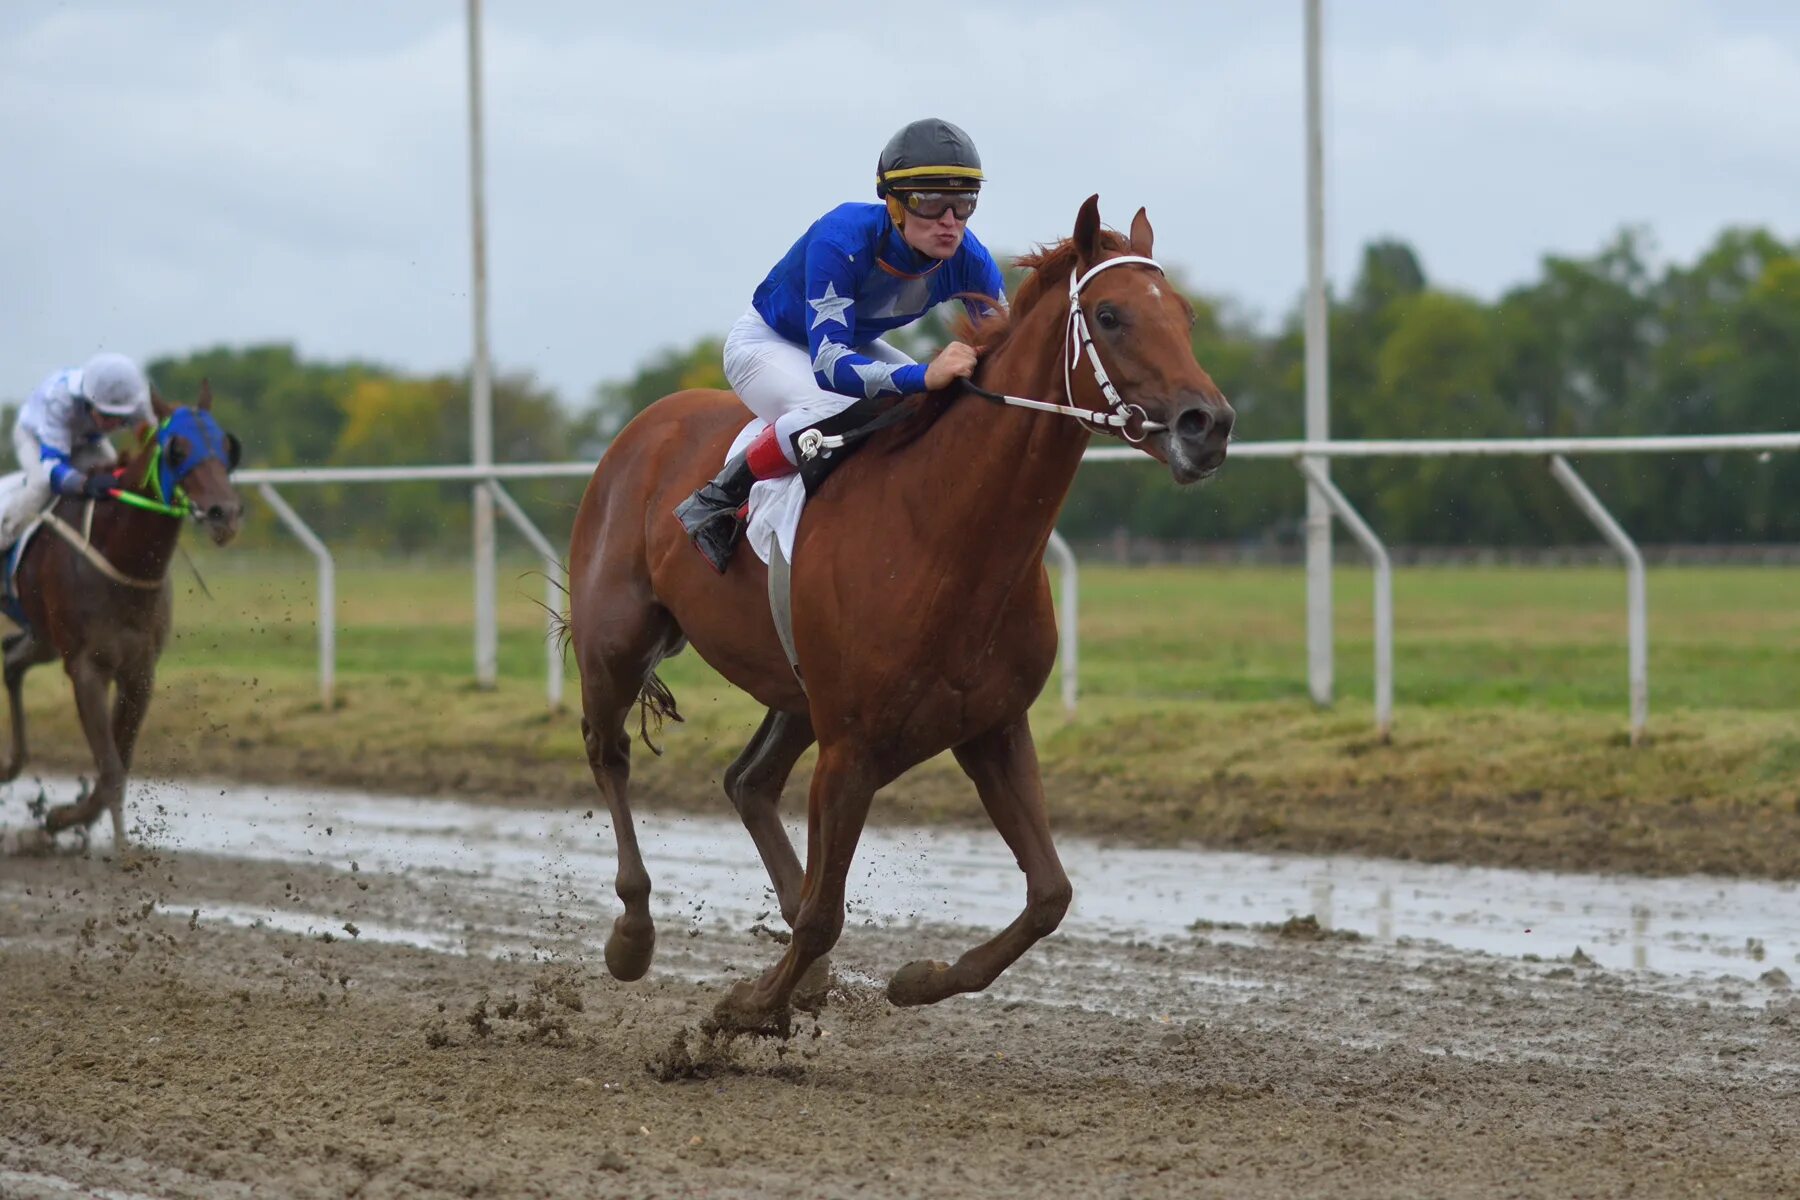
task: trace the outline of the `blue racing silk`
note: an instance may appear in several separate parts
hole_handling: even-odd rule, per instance
[[[776,265],[754,293],[753,306],[769,326],[788,341],[809,348],[815,380],[824,389],[858,398],[924,392],[925,365],[895,365],[868,357],[857,350],[889,331],[914,323],[934,307],[959,294],[972,293],[1004,302],[1004,283],[999,267],[972,231],[967,230],[955,255],[947,260],[932,259],[907,246],[883,204],[847,203],[831,210],[815,222]],[[976,316],[985,306],[967,302]]]

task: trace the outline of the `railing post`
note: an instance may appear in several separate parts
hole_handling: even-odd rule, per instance
[[[327,713],[332,709],[334,701],[335,649],[335,570],[332,555],[324,544],[269,483],[258,484],[260,494],[286,526],[315,557],[318,569],[318,640],[321,702]]]
[[[1634,747],[1641,743],[1647,726],[1648,704],[1647,631],[1647,592],[1645,564],[1638,547],[1563,456],[1552,455],[1550,467],[1553,475],[1623,559],[1627,571],[1628,628],[1628,673],[1630,716],[1630,742]]]
[[[1383,544],[1350,503],[1310,457],[1295,460],[1299,470],[1318,491],[1371,557],[1374,568],[1374,652],[1376,724],[1382,742],[1391,740],[1393,692],[1393,632],[1391,560]]]
[[[553,712],[561,710],[563,694],[563,658],[558,638],[561,583],[558,577],[564,573],[563,566],[553,546],[529,518],[525,512],[496,480],[488,480],[484,486],[508,518],[545,561],[545,586],[547,674],[546,690],[548,707]]]
[[[1055,559],[1059,571],[1061,596],[1059,627],[1059,653],[1061,672],[1061,695],[1066,714],[1073,717],[1077,706],[1079,642],[1078,621],[1078,570],[1073,549],[1053,528],[1046,547],[1047,555]]]

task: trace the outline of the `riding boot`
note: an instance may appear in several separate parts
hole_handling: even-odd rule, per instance
[[[756,437],[744,450],[730,459],[716,477],[701,487],[673,511],[703,557],[721,575],[726,570],[746,523],[746,508],[751,488],[755,481],[791,475],[797,468],[784,457],[772,425]]]

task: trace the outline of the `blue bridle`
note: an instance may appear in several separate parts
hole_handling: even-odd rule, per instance
[[[194,510],[181,482],[200,465],[209,460],[218,460],[228,472],[234,468],[232,441],[209,411],[183,407],[174,410],[157,428],[145,481],[151,496],[137,498],[141,506],[178,517],[190,515]],[[186,452],[178,466],[167,451],[177,436],[185,440]],[[118,498],[127,499],[131,494],[120,492]]]

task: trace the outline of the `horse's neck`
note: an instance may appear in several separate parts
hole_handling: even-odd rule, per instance
[[[968,394],[955,403],[930,432],[931,448],[919,447],[920,456],[935,464],[933,504],[954,515],[960,538],[984,572],[1010,565],[1029,569],[1039,562],[1090,438],[1085,426],[1070,417],[999,404]],[[1055,335],[1067,310],[1048,299],[1024,317],[1028,326],[1016,330],[978,372],[977,382],[992,391],[1066,403],[1062,396],[1062,341]],[[986,536],[969,543],[965,534],[969,527],[983,529]]]
[[[139,579],[159,579],[164,576],[174,553],[181,528],[181,521],[116,501],[109,504],[96,504],[91,535],[92,544],[120,573]]]

